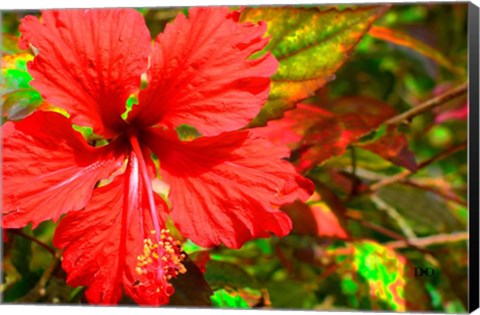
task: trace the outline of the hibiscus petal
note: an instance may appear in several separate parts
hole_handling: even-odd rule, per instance
[[[68,273],[67,283],[73,286],[85,285],[89,286],[86,295],[89,302],[100,304],[116,304],[122,295],[120,261],[125,259],[125,250],[120,254],[120,234],[122,226],[122,208],[124,187],[122,178],[117,176],[111,184],[96,189],[90,203],[84,210],[67,214],[62,220],[56,230],[54,240],[54,244],[57,248],[64,249],[62,263],[63,269]]]
[[[171,215],[174,222],[182,234],[200,246],[209,247],[223,243],[229,247],[238,248],[245,242],[253,238],[269,236],[271,232],[279,236],[288,235],[292,226],[289,217],[278,209],[279,205],[298,199],[306,200],[313,190],[312,183],[296,174],[293,166],[281,158],[288,156],[288,151],[280,146],[275,146],[263,139],[252,137],[248,131],[238,131],[226,133],[213,137],[201,137],[189,142],[182,142],[156,129],[151,129],[144,139],[155,154],[159,157],[162,177],[170,186],[169,199],[172,205]]]
[[[269,40],[262,37],[266,30],[266,23],[238,23],[238,11],[231,12],[225,6],[215,8],[191,8],[188,19],[183,14],[179,14],[173,23],[168,25],[163,33],[158,36],[154,45],[148,77],[149,81],[147,88],[141,91],[139,97],[139,106],[135,107],[129,119],[145,126],[161,123],[171,129],[183,123],[193,126],[204,135],[215,135],[221,132],[235,130],[245,126],[259,111],[267,99],[269,92],[270,76],[274,74],[277,68],[277,62],[269,52],[259,59],[248,59],[253,53],[263,49]]]
[[[168,302],[168,296],[173,293],[173,287],[167,283],[165,278],[170,270],[165,270],[165,264],[171,263],[170,256],[166,256],[166,263],[161,259],[155,260],[151,253],[149,257],[153,262],[141,265],[139,259],[154,247],[156,243],[152,233],[153,227],[147,200],[138,169],[138,161],[133,153],[131,154],[126,174],[117,176],[110,184],[96,189],[90,203],[84,210],[67,214],[62,220],[55,233],[54,242],[55,247],[64,249],[62,265],[67,274],[67,283],[73,286],[87,286],[86,295],[88,302],[95,304],[115,304],[121,299],[123,290],[139,304],[150,305],[160,305]],[[155,204],[159,210],[165,210],[166,204],[158,197]],[[154,271],[147,274],[141,274],[142,269],[149,269]],[[158,288],[163,285],[163,291]],[[161,268],[158,273],[157,267]]]
[[[95,185],[101,179],[108,178],[112,172],[120,167],[124,159],[121,148],[114,144],[99,148],[94,148],[88,145],[79,133],[73,130],[69,119],[55,112],[42,112],[38,111],[19,122],[7,122],[2,126],[3,146],[3,226],[7,228],[20,228],[32,222],[34,228],[42,221],[51,219],[57,220],[61,214],[71,210],[78,210],[84,207],[90,198]]]
[[[22,49],[27,49],[31,43],[39,52],[38,56],[28,65],[29,71],[34,79],[31,83],[49,103],[64,108],[71,114],[73,122],[79,125],[91,126],[96,133],[109,137],[115,135],[123,123],[120,115],[126,110],[125,103],[130,94],[139,88],[141,74],[146,71],[151,44],[149,32],[140,13],[132,9],[104,10],[106,9],[81,10],[43,11],[41,23],[35,16],[28,16],[23,19],[20,28],[22,35],[19,45]]]

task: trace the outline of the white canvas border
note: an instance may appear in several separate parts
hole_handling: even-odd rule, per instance
[[[48,306],[40,305],[0,305],[0,314],[59,315],[77,315],[90,314],[113,315],[129,315],[135,312],[139,315],[208,315],[212,314],[239,315],[302,315],[323,313],[329,315],[336,315],[353,314],[360,315],[371,314],[380,315],[395,314],[391,312],[363,312],[355,310],[339,312],[331,311],[271,310],[234,310],[203,308],[205,309],[191,308],[165,308],[113,307],[73,306]],[[456,2],[468,2],[466,1],[438,0],[431,1],[397,0],[384,1],[380,0],[329,0],[224,0],[220,1],[206,0],[178,0],[174,2],[164,2],[157,0],[118,0],[114,1],[104,0],[69,0],[69,2],[48,0],[12,0],[0,3],[0,11],[7,10],[46,9],[52,8],[123,7],[159,7],[217,5],[278,5],[319,3],[323,4],[342,3],[401,3]],[[480,0],[473,0],[469,1],[480,7]],[[480,308],[471,314],[480,315]],[[417,313],[402,313],[405,314],[433,314],[431,313]]]

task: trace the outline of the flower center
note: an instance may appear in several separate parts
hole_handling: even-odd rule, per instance
[[[141,278],[140,285],[144,286],[148,289],[158,294],[162,292],[166,296],[172,295],[174,291],[173,286],[167,281],[179,274],[184,274],[186,269],[182,262],[185,258],[185,254],[181,253],[179,241],[174,240],[167,229],[162,229],[159,237],[157,237],[155,230],[152,230],[149,237],[144,240],[144,244],[143,253],[137,257],[137,263],[136,272]]]

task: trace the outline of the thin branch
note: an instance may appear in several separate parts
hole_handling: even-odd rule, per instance
[[[44,272],[37,283],[26,295],[16,301],[19,303],[29,303],[37,301],[46,295],[46,287],[52,275],[59,265],[60,261],[61,254],[60,252],[56,252],[52,261],[50,265]]]
[[[320,282],[338,270],[342,268],[349,263],[350,263],[349,260],[345,260],[342,262],[337,264],[333,264],[328,267],[327,268],[326,270],[317,277],[317,281],[318,283]]]
[[[469,236],[468,232],[456,232],[458,233],[446,234],[440,234],[421,238],[409,239],[408,243],[402,240],[389,242],[382,245],[392,248],[401,248],[408,247],[410,243],[422,248],[433,245],[449,243],[463,241],[468,240]]]
[[[22,237],[31,241],[37,244],[42,247],[48,251],[54,256],[55,256],[55,251],[53,248],[39,240],[31,236],[26,234],[20,230],[16,230],[12,229],[13,230],[8,230],[8,232]]]
[[[354,216],[350,215],[347,213],[346,215],[348,218],[357,222],[363,226],[389,237],[393,239],[400,240],[406,240],[406,238],[400,234],[398,234],[398,233],[381,226],[371,222],[361,219],[357,218]]]
[[[376,205],[380,210],[382,210],[397,223],[398,227],[402,230],[403,234],[410,239],[412,238],[416,238],[416,236],[414,232],[410,227],[409,225],[397,210],[393,207],[392,207],[376,195],[372,195],[371,199]]]
[[[352,168],[351,177],[352,184],[350,192],[350,198],[356,195],[358,188],[358,180],[356,175],[357,167],[357,160],[355,148],[354,146],[350,146],[351,160],[351,164]]]
[[[419,105],[414,107],[413,108],[390,119],[385,122],[386,125],[396,125],[410,121],[414,117],[423,113],[435,107],[442,105],[455,98],[462,95],[466,94],[468,90],[468,85],[469,84],[465,83],[452,89]]]
[[[375,231],[393,239],[406,242],[409,246],[423,253],[429,254],[429,251],[418,247],[414,245],[416,244],[409,243],[409,240],[404,236],[396,232],[379,225],[375,224],[375,223],[364,220],[348,214],[348,211],[346,215],[349,219],[356,221],[363,226],[370,229],[370,230]]]
[[[420,189],[431,192],[447,200],[452,201],[462,206],[467,207],[468,205],[467,201],[466,201],[462,199],[458,196],[454,194],[446,192],[424,184],[419,183],[415,181],[409,180],[405,180],[402,184]]]
[[[401,240],[383,243],[381,245],[392,249],[407,248],[413,246],[410,244],[413,244],[415,248],[420,248],[422,249],[434,245],[450,243],[458,242],[468,240],[469,237],[468,232],[456,232],[458,233],[446,234],[441,234],[429,236],[428,237],[416,238],[405,240]],[[342,255],[352,255],[354,251],[353,245],[345,248],[340,248],[333,250],[327,252],[333,256]]]
[[[370,186],[369,189],[370,192],[374,192],[385,186],[395,183],[404,181],[405,179],[413,173],[407,170],[403,171],[390,177],[388,177]]]
[[[467,143],[465,142],[458,145],[449,148],[443,151],[429,159],[419,164],[417,171],[422,169],[428,166],[433,163],[443,159],[451,155],[467,148]],[[382,187],[395,183],[404,181],[410,176],[415,173],[408,170],[403,170],[405,171],[399,173],[395,175],[384,179],[370,186],[370,192],[376,191]]]
[[[433,163],[443,159],[467,148],[467,143],[465,140],[465,142],[455,146],[451,147],[444,151],[443,151],[429,159],[421,163],[420,163],[418,168],[421,169]]]

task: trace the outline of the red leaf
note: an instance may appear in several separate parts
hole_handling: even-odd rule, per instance
[[[435,123],[442,123],[446,121],[457,120],[466,120],[468,117],[468,104],[464,104],[457,108],[451,109],[444,112],[439,113],[435,118]]]
[[[348,145],[379,127],[382,122],[395,115],[395,110],[387,104],[371,98],[358,96],[356,97],[344,97],[322,107],[322,108],[306,104],[298,104],[296,109],[285,113],[285,117],[276,121],[269,121],[267,127],[255,128],[253,133],[266,136],[274,142],[290,145],[300,156],[297,166],[299,170],[304,171],[333,157],[344,154]],[[301,138],[301,142],[293,143],[289,142]],[[282,134],[286,134],[286,137],[280,137],[279,133],[280,129]],[[284,131],[290,127],[290,131]]]
[[[180,13],[173,23],[168,25],[163,33],[157,37],[151,60],[151,67],[148,72],[149,83],[147,89],[141,91],[139,97],[141,106],[135,107],[129,119],[137,121],[144,127],[159,123],[173,129],[181,124],[187,124],[194,127],[204,135],[215,135],[221,132],[235,130],[245,126],[259,111],[269,95],[270,76],[276,71],[277,63],[272,55],[268,54],[258,59],[247,59],[253,53],[262,49],[269,40],[262,37],[266,30],[266,23],[238,23],[238,11],[230,12],[226,6],[215,8],[193,8],[189,10],[189,18]]]
[[[370,151],[397,165],[401,166],[413,172],[417,170],[418,166],[416,162],[414,154],[409,149],[407,138],[396,130],[393,126],[388,129],[387,134],[374,142],[360,145],[361,147]]]
[[[460,121],[468,119],[468,103],[467,96],[463,96],[450,101],[443,105],[435,108],[432,110],[435,116],[435,123],[439,124],[445,122],[445,121],[460,120]],[[437,96],[442,94],[446,92],[453,87],[451,82],[448,82],[437,85],[432,92],[433,96]]]
[[[299,201],[297,201],[291,204],[283,206],[281,209],[289,215],[293,222],[293,232],[301,234],[332,238],[347,239],[348,236],[335,215],[325,202],[318,202],[312,205],[308,205]]]
[[[369,187],[368,185],[364,183],[358,178],[347,172],[343,170],[339,170],[330,168],[326,171],[328,171],[329,177],[329,188],[334,186],[338,188],[346,194],[351,194],[354,188],[355,189],[354,193],[360,194],[368,191]]]
[[[297,175],[292,165],[281,159],[288,154],[288,150],[259,138],[254,138],[246,131],[229,132],[213,137],[202,137],[190,142],[181,142],[171,136],[161,133],[158,128],[151,131],[144,140],[161,161],[161,174],[170,187],[169,199],[172,205],[171,217],[182,234],[200,246],[209,247],[223,243],[229,247],[238,248],[245,242],[253,238],[270,236],[269,231],[279,236],[287,235],[291,228],[290,218],[275,208],[279,205],[293,201],[298,198],[305,200],[311,193],[313,189],[311,182]]]
[[[23,50],[32,45],[40,52],[33,61],[28,64],[29,71],[34,79],[30,84],[40,91],[45,100],[54,105],[66,109],[72,117],[74,124],[93,127],[96,133],[109,137],[116,134],[124,123],[120,115],[126,110],[125,103],[130,94],[140,87],[140,74],[146,71],[150,49],[150,36],[142,15],[133,9],[103,10],[75,10],[43,11],[41,22],[35,16],[28,16],[23,19],[20,28],[22,35],[19,45]]]
[[[96,184],[99,180],[108,178],[112,172],[120,167],[124,159],[124,155],[120,153],[116,144],[100,148],[90,147],[80,135],[72,129],[71,121],[58,113],[38,111],[19,122],[7,122],[2,126],[3,142],[3,183],[3,226],[7,228],[20,228],[31,222],[35,228],[40,222],[51,219],[57,220],[61,214],[71,210],[83,209],[89,200]]]
[[[265,138],[276,144],[280,144],[288,146],[291,149],[297,149],[300,145],[304,134],[317,123],[317,119],[321,117],[333,117],[332,113],[318,107],[304,104],[298,104],[295,109],[285,112],[285,116],[281,119],[269,121],[267,127],[259,127],[250,129],[251,132],[257,136]]]

